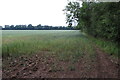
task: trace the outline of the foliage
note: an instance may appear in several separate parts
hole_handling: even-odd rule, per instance
[[[113,55],[113,57],[120,57],[119,52],[120,47],[119,47],[117,43],[112,42],[100,39],[92,37],[93,36],[88,36],[90,40],[96,44],[96,46],[97,46],[103,50],[107,53],[111,55]]]
[[[79,3],[75,2],[69,2],[67,6],[66,5],[66,9],[62,10],[66,12],[65,13],[67,17],[67,22],[69,25],[67,26],[71,27],[73,22],[78,21],[80,20],[78,20],[79,14],[79,10],[80,8]]]
[[[40,24],[36,26],[34,26],[31,24],[27,25],[29,26],[25,25],[5,25],[5,28],[2,28],[2,30],[74,30],[76,29],[72,27],[58,26],[52,26],[44,25],[44,26]]]
[[[73,21],[73,19],[77,21],[78,23],[77,27],[78,27],[83,31],[95,37],[97,37],[105,39],[116,42],[118,42],[118,41],[120,38],[118,34],[119,34],[120,26],[119,28],[120,22],[119,23],[120,19],[120,2],[83,2],[82,7],[78,6],[79,4],[79,2],[69,2],[67,6],[66,7],[65,11],[66,11],[67,20],[68,24],[70,21]]]

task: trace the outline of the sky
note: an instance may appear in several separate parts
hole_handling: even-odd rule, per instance
[[[67,26],[66,21],[66,16],[62,10],[64,9],[67,4],[67,0],[0,0],[0,24],[1,26],[8,25],[26,25],[30,24],[35,25],[41,24],[42,25],[59,26]]]

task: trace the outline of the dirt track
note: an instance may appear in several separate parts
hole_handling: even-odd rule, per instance
[[[78,62],[76,63],[74,63],[74,67],[73,69],[71,68],[69,69],[73,63],[72,63],[69,61],[58,61],[54,55],[51,56],[51,55],[45,57],[45,54],[49,54],[49,52],[41,52],[35,55],[30,57],[26,56],[22,56],[18,58],[13,58],[15,59],[10,58],[6,60],[7,59],[3,59],[3,64],[7,65],[8,66],[3,66],[3,78],[118,78],[118,63],[115,63],[115,61],[111,59],[111,57],[102,51],[100,49],[96,48],[96,58],[94,60],[90,59],[87,56],[89,55],[84,55],[84,57],[80,58]]]
[[[110,58],[110,56],[105,53],[104,53],[99,49],[98,48],[96,49],[97,53],[97,62],[98,74],[98,78],[117,78],[118,76],[118,63],[117,63]],[[113,61],[113,62],[112,63],[112,61]]]

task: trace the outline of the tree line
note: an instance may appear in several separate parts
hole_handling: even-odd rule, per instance
[[[118,42],[120,38],[119,34],[120,30],[120,2],[83,2],[81,7],[79,2],[68,2],[68,3],[65,9],[64,10],[66,14],[67,20],[67,24],[68,22],[71,27],[73,21],[77,21],[78,25],[76,27],[82,31],[86,32],[86,33],[95,37],[101,38],[106,40],[115,41],[113,42]]]
[[[72,27],[58,26],[52,26],[44,25],[44,26],[40,24],[36,26],[34,26],[31,24],[27,25],[5,25],[4,29],[2,26],[2,30],[74,30],[76,29]]]

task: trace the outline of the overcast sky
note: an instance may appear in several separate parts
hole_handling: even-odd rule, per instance
[[[62,11],[65,7],[67,4],[67,0],[0,0],[0,24],[1,26],[6,25],[12,25],[27,24],[25,25],[31,24],[36,25],[40,24],[44,25],[61,26],[66,26],[66,22],[65,19],[66,17],[63,11]]]

